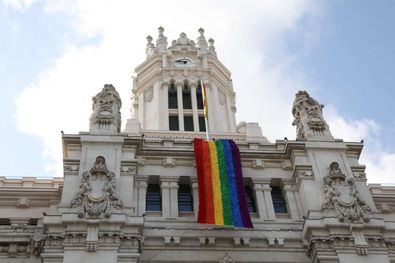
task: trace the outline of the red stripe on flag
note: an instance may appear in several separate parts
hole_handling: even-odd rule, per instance
[[[203,142],[203,152],[202,150],[203,158],[203,163],[205,186],[206,214],[206,223],[209,224],[215,224],[214,209],[213,191],[212,180],[210,150],[208,142],[202,140]]]

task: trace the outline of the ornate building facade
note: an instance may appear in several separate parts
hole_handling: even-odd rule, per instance
[[[229,70],[218,60],[213,40],[205,38],[203,29],[199,29],[199,35],[195,43],[183,33],[169,44],[160,26],[158,38],[147,37],[146,60],[134,70],[132,95],[132,117],[127,121],[125,129],[121,130],[121,99],[115,88],[108,84],[94,97],[89,132],[62,135],[63,151],[64,177],[48,180],[31,178],[15,179],[0,177],[0,262],[224,262],[395,262],[395,187],[366,184],[365,166],[358,162],[363,146],[362,142],[347,142],[333,137],[323,114],[323,106],[305,91],[297,92],[292,108],[296,130],[296,140],[277,140],[273,144],[264,137],[258,123],[236,122],[235,94]],[[234,228],[197,224],[198,190],[192,141],[195,137],[205,137],[206,125],[204,119],[201,80],[206,84],[209,113],[208,124],[211,138],[233,138],[240,150],[249,210],[255,229]]]

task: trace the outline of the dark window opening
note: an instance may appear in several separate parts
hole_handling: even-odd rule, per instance
[[[180,185],[178,191],[178,210],[182,212],[185,211],[193,211],[193,199],[191,193],[191,189],[189,185]]]
[[[173,85],[175,84],[171,84],[168,91],[168,108],[171,109],[178,109],[177,91],[176,87]]]
[[[194,131],[193,118],[192,116],[184,116],[184,131]]]
[[[9,218],[0,218],[0,225],[10,225],[11,223]]]
[[[202,109],[204,108],[203,103],[202,89],[200,85],[200,84],[199,82],[197,89],[197,95],[196,93],[197,100],[197,107],[198,109]]]
[[[273,204],[275,212],[276,213],[287,213],[286,204],[285,200],[283,196],[282,191],[279,187],[272,187],[271,192]]]
[[[199,130],[200,132],[204,132],[206,131],[205,118],[203,116],[199,116],[198,118],[199,122]]]
[[[159,184],[149,184],[147,188],[146,203],[146,210],[149,211],[160,211],[162,210],[161,203],[161,193]]]
[[[248,210],[251,213],[256,213],[256,208],[254,196],[252,191],[250,187],[249,186],[245,186],[245,191],[247,200]]]
[[[174,115],[170,115],[169,118],[169,130],[178,131],[179,129],[179,121],[178,116]]]
[[[191,92],[187,85],[185,85],[182,92],[183,104],[183,109],[192,109],[191,94]]]

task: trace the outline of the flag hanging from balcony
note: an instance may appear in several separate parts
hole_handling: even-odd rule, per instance
[[[201,139],[194,139],[194,148],[198,181],[199,200],[198,223],[222,225],[240,227],[253,228],[248,209],[242,174],[240,154],[239,150],[236,144],[233,140],[224,140],[208,141]]]

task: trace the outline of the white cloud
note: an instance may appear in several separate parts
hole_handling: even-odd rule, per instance
[[[357,141],[364,140],[364,148],[360,159],[360,163],[366,165],[366,170],[367,178],[369,183],[375,183],[394,184],[395,158],[395,153],[388,152],[380,143],[380,127],[374,120],[370,119],[354,120],[341,116],[335,108],[331,104],[326,108],[325,115],[326,119],[335,138],[340,138],[346,141]]]
[[[346,141],[360,141],[367,138],[372,138],[377,136],[379,132],[380,128],[378,124],[372,119],[353,120],[348,118],[348,119],[340,115],[333,105],[329,105],[323,109],[325,109],[325,117],[330,127],[332,133],[335,138],[340,138]]]
[[[5,7],[9,7],[14,9],[15,10],[19,11],[23,11],[27,9],[33,4],[39,0],[3,0],[3,3]]]
[[[389,184],[394,185],[395,172],[395,153],[392,153],[380,151],[370,152],[366,154],[361,158],[361,162],[367,166],[366,171],[369,184],[370,183],[376,183]]]
[[[295,133],[295,129],[292,125],[291,105],[296,91],[308,87],[310,91],[315,90],[307,77],[295,67],[299,55],[287,51],[285,37],[288,33],[297,32],[303,36],[307,48],[319,38],[317,25],[322,13],[322,7],[316,2],[308,0],[292,1],[246,1],[240,2],[218,1],[200,1],[198,5],[192,5],[186,1],[105,1],[46,1],[42,4],[44,11],[66,13],[77,37],[101,36],[98,45],[81,46],[71,45],[65,48],[65,52],[46,70],[42,72],[37,81],[26,87],[17,100],[17,124],[21,131],[33,134],[42,138],[44,146],[44,154],[49,157],[47,170],[61,176],[61,149],[60,130],[70,133],[87,130],[92,98],[105,83],[113,83],[123,99],[123,124],[130,115],[129,111],[131,104],[129,97],[132,86],[131,76],[133,69],[144,60],[145,36],[150,34],[156,37],[156,28],[160,25],[165,27],[165,34],[170,42],[184,30],[192,40],[197,37],[197,29],[202,26],[206,31],[206,37],[215,37],[218,56],[233,74],[234,87],[237,93],[238,120],[259,121],[266,136],[271,140],[287,136],[291,138]],[[333,109],[332,113],[328,112],[328,119],[336,136],[357,140],[371,135],[372,128],[377,130],[378,126],[371,120],[352,121],[344,119]],[[13,1],[12,7],[27,6],[30,1]],[[389,161],[384,161],[377,169],[387,169]]]

